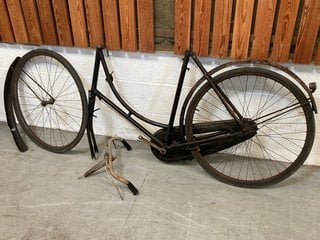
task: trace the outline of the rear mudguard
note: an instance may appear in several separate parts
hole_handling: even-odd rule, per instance
[[[310,99],[312,109],[317,114],[317,108],[315,100],[312,94],[316,88],[315,83],[312,83],[309,88],[298,76],[286,67],[279,64],[266,61],[252,60],[246,60],[244,61],[234,61],[223,64],[215,68],[208,72],[208,75],[218,75],[220,71],[222,71],[229,68],[232,69],[236,67],[242,67],[242,65],[255,65],[251,67],[257,67],[264,68],[262,67],[273,68],[278,71],[280,70],[282,74],[284,73],[288,76],[290,80],[296,82],[300,89],[303,89],[304,94]],[[196,92],[207,80],[204,76],[196,82],[189,92],[185,99],[181,109],[180,116],[180,122],[179,122],[182,140],[185,136],[184,132],[185,130],[183,126],[185,126],[185,122],[184,122],[189,103],[192,98]]]
[[[28,150],[28,148],[21,136],[18,130],[15,117],[14,110],[12,103],[11,86],[11,81],[14,70],[15,67],[20,58],[21,57],[17,57],[12,63],[10,66],[6,76],[5,84],[4,89],[4,99],[5,111],[8,125],[12,134],[14,140],[18,148],[21,152],[24,152]]]

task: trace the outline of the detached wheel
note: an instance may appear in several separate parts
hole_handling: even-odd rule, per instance
[[[12,90],[13,104],[18,121],[30,139],[42,148],[52,152],[62,153],[73,148],[81,139],[86,128],[88,111],[86,94],[79,77],[75,70],[67,60],[57,53],[44,49],[38,49],[25,54],[18,63],[13,74],[12,81]]]

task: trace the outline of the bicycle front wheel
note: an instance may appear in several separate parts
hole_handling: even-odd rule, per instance
[[[242,187],[258,187],[276,183],[288,177],[300,167],[307,157],[312,147],[315,133],[314,117],[310,103],[301,90],[289,80],[282,75],[266,69],[246,67],[230,70],[215,77],[215,82],[225,95],[232,103],[245,120],[255,129],[255,134],[247,139],[243,139],[239,142],[234,142],[226,148],[214,145],[220,151],[210,154],[210,150],[201,151],[201,146],[196,150],[192,151],[193,155],[204,169],[216,178],[226,183]],[[200,88],[191,101],[186,116],[186,139],[190,142],[199,139],[204,139],[208,136],[213,136],[214,132],[197,132],[196,128],[197,124],[209,122],[213,124],[217,121],[233,126],[236,122],[211,86],[208,81]],[[232,134],[231,130],[224,129],[224,134]]]
[[[86,94],[82,84],[80,78],[70,63],[60,55],[52,51],[44,49],[36,49],[25,54],[19,61],[14,71],[12,79],[12,92],[14,109],[18,120],[23,129],[31,140],[41,147],[49,151],[54,152],[61,153],[71,149],[80,141],[86,128],[88,111]]]

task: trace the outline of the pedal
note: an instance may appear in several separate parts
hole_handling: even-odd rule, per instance
[[[128,142],[124,139],[121,141],[124,146],[127,150],[128,151],[130,151],[132,148]]]

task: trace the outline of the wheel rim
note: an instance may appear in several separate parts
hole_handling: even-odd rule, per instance
[[[74,79],[74,77],[66,65],[54,57],[41,53],[28,59],[23,65],[20,70],[17,82],[16,93],[17,104],[19,109],[17,116],[22,126],[27,129],[27,134],[40,146],[55,152],[61,152],[72,148],[79,140],[83,133],[83,127],[86,109],[80,94],[80,90],[78,84]]]
[[[291,175],[303,162],[309,153],[313,139],[311,131],[313,124],[313,116],[309,105],[299,106],[294,103],[306,100],[301,91],[277,74],[270,75],[270,71],[262,70],[258,73],[246,68],[246,71],[240,70],[235,70],[228,74],[224,74],[220,81],[219,86],[235,105],[244,118],[249,118],[255,120],[258,127],[257,134],[248,140],[217,153],[204,156],[198,151],[194,151],[193,155],[206,170],[219,179],[230,184],[246,187],[264,185],[277,182]],[[211,120],[226,120],[232,118],[211,88],[207,93],[210,84],[206,84],[196,95],[194,101],[190,105],[190,109],[187,114],[186,133],[187,140],[191,141],[197,138],[192,129],[191,124]],[[278,110],[279,117],[271,118],[276,115],[267,115]],[[288,106],[292,106],[292,111],[285,112]],[[252,71],[249,75],[243,73],[247,71]]]

